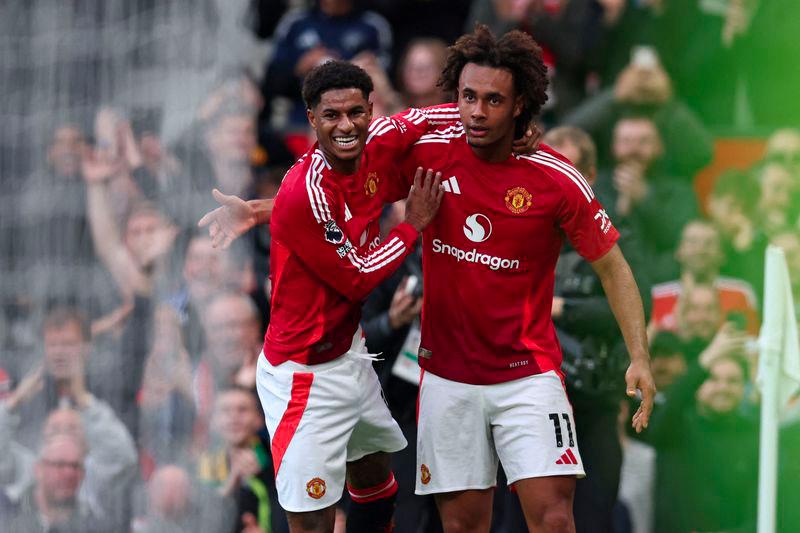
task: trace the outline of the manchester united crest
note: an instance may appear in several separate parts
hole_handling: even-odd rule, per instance
[[[421,474],[421,482],[423,485],[427,485],[431,480],[431,474],[429,469],[427,465],[423,464],[422,464],[420,468]]]
[[[523,187],[515,187],[506,191],[505,200],[505,205],[513,214],[520,214],[525,212],[532,206],[532,195]]]
[[[379,178],[376,172],[370,172],[364,186],[366,194],[371,197],[374,197],[378,189]]]
[[[323,497],[326,492],[326,484],[324,480],[318,477],[316,477],[307,482],[306,489],[309,496],[314,499],[319,499]]]

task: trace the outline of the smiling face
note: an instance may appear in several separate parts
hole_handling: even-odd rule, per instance
[[[516,96],[512,73],[508,70],[469,63],[464,66],[459,78],[458,93],[458,104],[461,120],[464,125],[468,142],[479,157],[490,160],[503,160],[510,155],[514,134],[515,119],[519,116],[522,110],[522,99]]]
[[[360,89],[354,88],[328,90],[321,94],[320,101],[314,108],[307,111],[309,122],[316,133],[320,148],[333,167],[340,173],[351,174],[357,171],[361,155],[365,145],[369,126],[372,116],[372,106]]]
[[[744,398],[745,376],[741,365],[729,358],[720,358],[713,362],[709,370],[709,376],[700,387],[697,392],[697,399],[701,408],[717,414],[726,414],[735,410]]]

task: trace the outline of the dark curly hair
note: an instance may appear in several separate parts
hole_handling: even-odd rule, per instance
[[[485,24],[477,24],[473,33],[463,35],[449,48],[446,63],[438,83],[444,90],[455,92],[458,88],[459,79],[464,66],[469,63],[496,68],[505,68],[512,72],[515,92],[523,97],[523,110],[517,121],[517,125],[527,125],[534,116],[538,115],[547,98],[546,90],[548,82],[546,67],[543,62],[541,48],[528,34],[515,30],[509,32],[497,39]]]
[[[331,60],[311,70],[303,81],[302,96],[307,108],[311,109],[319,103],[323,93],[330,90],[354,88],[361,90],[366,100],[374,88],[370,76],[361,68],[349,62],[337,60]]]

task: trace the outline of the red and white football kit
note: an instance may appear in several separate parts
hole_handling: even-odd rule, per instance
[[[746,331],[752,335],[757,335],[759,330],[758,307],[755,294],[750,284],[745,281],[734,278],[719,277],[713,282],[718,293],[721,312],[723,317],[733,312],[742,313],[746,319]],[[677,315],[678,301],[682,292],[682,284],[679,279],[655,285],[651,288],[652,303],[651,322],[656,330],[660,330],[676,332],[678,328],[678,319]]]
[[[407,223],[401,223],[380,243],[378,221],[385,199],[386,183],[400,181],[398,160],[428,128],[428,117],[442,121],[453,120],[452,108],[410,110],[392,117],[379,118],[371,123],[358,173],[344,176],[334,171],[317,144],[287,172],[274,204],[271,220],[271,318],[258,368],[257,385],[271,439],[279,501],[285,510],[297,512],[326,508],[340,499],[344,484],[346,463],[378,451],[394,452],[408,444],[381,397],[380,387],[358,328],[363,300],[371,290],[398,268],[415,244],[419,233]]]
[[[510,483],[523,478],[570,474],[583,475],[572,415],[560,375],[561,352],[551,317],[555,267],[565,234],[583,257],[592,262],[606,254],[618,239],[617,232],[587,182],[564,157],[543,145],[534,155],[511,155],[505,162],[491,163],[479,159],[468,145],[461,125],[453,125],[422,136],[412,151],[407,164],[441,171],[446,193],[436,218],[423,232],[424,299],[419,360],[422,370],[419,408],[417,493],[425,494],[494,486],[499,454]]]

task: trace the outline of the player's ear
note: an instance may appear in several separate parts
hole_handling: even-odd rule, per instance
[[[310,126],[311,124],[312,129],[316,129],[316,118],[313,110],[309,108],[307,108],[306,113],[307,111],[307,116]]]
[[[373,103],[372,101],[368,101],[368,118],[371,122],[373,115]]]
[[[514,115],[513,113],[514,118],[518,117],[522,112],[523,108],[523,97],[520,95],[515,98],[514,109]]]

